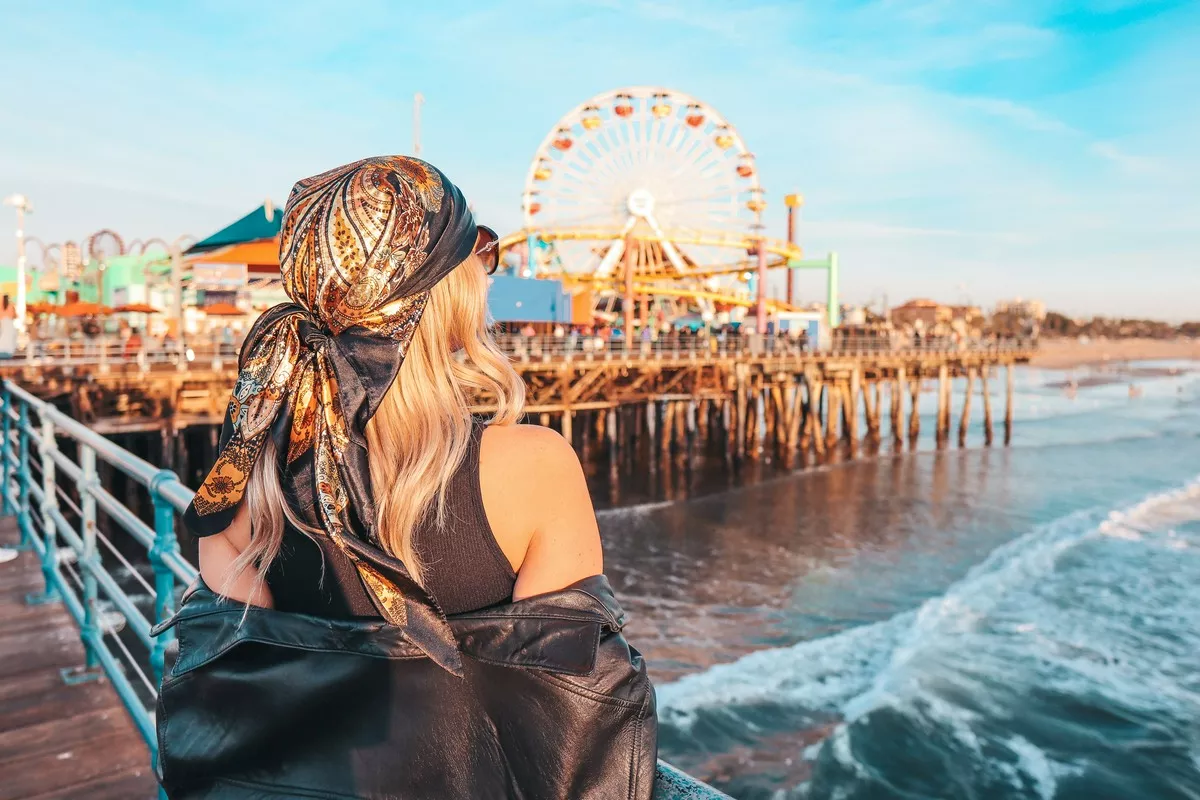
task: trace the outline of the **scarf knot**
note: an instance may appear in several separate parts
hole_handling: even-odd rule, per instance
[[[307,348],[314,352],[318,352],[327,348],[332,338],[332,334],[329,329],[306,312],[299,320],[297,324],[297,330],[299,338]]]

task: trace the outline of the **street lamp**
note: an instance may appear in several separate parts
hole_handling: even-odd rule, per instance
[[[20,194],[14,194],[4,198],[3,203],[16,209],[17,215],[16,235],[17,239],[17,274],[16,327],[19,333],[24,333],[25,329],[26,301],[26,262],[24,232],[24,215],[32,212],[32,207],[27,197]]]
[[[156,237],[144,242],[138,242],[141,248],[140,252],[144,255],[151,246],[156,244],[166,250],[170,260],[173,301],[173,315],[177,326],[176,335],[181,353],[185,352],[184,337],[183,298],[183,249],[196,241],[194,237],[189,234],[182,234],[169,244],[163,239]],[[181,356],[180,363],[180,369],[185,368],[186,364]]]

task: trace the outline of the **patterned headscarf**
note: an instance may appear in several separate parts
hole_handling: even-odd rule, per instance
[[[436,602],[380,544],[367,457],[365,427],[395,379],[433,286],[472,253],[478,231],[462,194],[438,169],[418,159],[393,156],[366,159],[297,182],[286,205],[280,240],[280,265],[285,290],[292,301],[267,310],[252,327],[240,355],[240,372],[230,400],[218,458],[186,512],[185,525],[199,537],[227,529],[243,499],[250,473],[269,435],[275,441],[283,486],[295,512],[352,560],[376,608],[387,621],[399,627],[436,662],[458,675],[462,669],[455,641]]]

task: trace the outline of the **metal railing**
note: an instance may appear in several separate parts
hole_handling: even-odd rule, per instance
[[[160,469],[94,432],[7,380],[0,394],[0,498],[5,514],[16,514],[22,547],[34,550],[40,562],[45,588],[29,602],[61,601],[80,629],[86,660],[80,668],[63,672],[67,682],[77,682],[104,675],[111,683],[151,752],[152,764],[158,753],[151,706],[162,678],[167,648],[174,637],[169,633],[152,639],[151,627],[174,612],[176,582],[191,583],[198,571],[179,554],[174,517],[185,509],[193,494],[171,471]],[[153,512],[153,528],[101,484],[98,467],[101,461],[146,489]],[[147,557],[154,585],[150,584],[115,540],[116,528],[124,532]],[[139,591],[131,596],[106,564],[122,566]],[[97,523],[101,510],[116,527],[103,532]],[[139,596],[153,599],[149,615],[139,606]],[[75,451],[75,459],[64,452],[64,445]]]
[[[174,638],[173,630],[151,638],[150,628],[174,614],[178,587],[192,583],[198,570],[180,554],[176,533],[176,515],[183,513],[194,495],[172,471],[161,469],[108,440],[6,379],[0,389],[0,501],[5,515],[16,515],[22,548],[35,551],[44,578],[44,591],[27,599],[30,603],[62,602],[79,629],[86,656],[82,666],[62,672],[65,681],[72,684],[104,675],[112,684],[150,751],[152,765],[157,762],[157,741],[152,710],[165,667],[167,648]],[[713,800],[727,796],[660,762],[655,785],[655,800]],[[143,488],[152,510],[152,527],[102,485],[98,467],[102,462]],[[151,584],[122,549],[121,543],[145,557],[149,564]],[[115,574],[122,570],[135,589],[132,595]],[[101,511],[113,525],[106,531],[98,525]],[[151,598],[150,613],[142,610],[140,598]],[[118,529],[133,542],[114,541]]]
[[[999,340],[955,341],[947,337],[918,340],[881,337],[839,337],[820,347],[801,336],[736,334],[692,335],[669,334],[646,340],[639,338],[629,342],[592,335],[532,336],[505,334],[496,337],[497,342],[505,353],[518,362],[562,362],[648,359],[659,360],[714,360],[738,358],[785,358],[882,355],[908,356],[970,354],[984,355],[1027,352],[1035,348],[1033,341],[1009,339]]]
[[[738,358],[784,358],[887,355],[906,357],[965,354],[997,355],[1029,352],[1037,347],[1033,340],[1017,339],[955,341],[947,337],[928,337],[922,340],[881,337],[837,337],[819,347],[801,336],[745,334],[667,334],[648,340],[637,338],[629,343],[619,338],[573,333],[560,336],[504,334],[495,337],[502,350],[518,363],[660,360],[716,360]],[[36,341],[5,363],[14,366],[97,367],[101,373],[111,369],[146,371],[168,369],[236,367],[241,341],[216,342],[201,340],[182,346],[151,341],[132,346],[115,339],[77,340]]]
[[[198,367],[220,369],[224,366],[236,366],[241,340],[216,341],[202,338],[181,345],[175,342],[152,339],[124,340],[114,337],[91,338],[68,338],[32,340],[0,365],[31,367],[96,367],[102,373],[110,369],[148,371],[168,369],[186,370],[193,364]]]

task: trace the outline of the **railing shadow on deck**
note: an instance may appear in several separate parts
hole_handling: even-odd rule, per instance
[[[195,580],[198,570],[179,553],[175,527],[177,515],[182,514],[194,495],[171,471],[155,467],[5,379],[0,390],[0,503],[5,514],[17,516],[22,547],[36,551],[44,577],[43,601],[61,601],[78,626],[86,655],[84,665],[63,674],[67,683],[104,675],[115,689],[150,752],[152,766],[158,760],[153,707],[173,632],[151,638],[150,629],[173,614],[178,588]],[[727,796],[660,761],[655,782],[654,800],[708,800]],[[153,528],[100,484],[98,462],[103,462],[145,488],[153,510]],[[118,544],[98,528],[98,515],[101,511],[131,538],[150,563],[152,585]],[[151,615],[146,614],[113,574],[125,570],[122,580],[131,581],[153,599]],[[75,451],[75,459],[63,452],[64,445]]]

